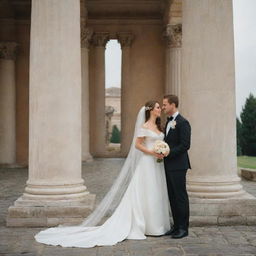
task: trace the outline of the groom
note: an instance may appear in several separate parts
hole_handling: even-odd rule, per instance
[[[165,128],[165,142],[170,146],[170,152],[168,156],[164,158],[164,164],[165,168],[168,192],[173,219],[174,224],[171,229],[165,235],[171,235],[172,238],[179,239],[188,236],[189,218],[189,201],[186,186],[186,174],[188,169],[191,169],[188,153],[188,149],[190,148],[191,128],[189,122],[179,114],[178,109],[179,101],[177,96],[173,95],[166,95],[163,99],[163,104],[162,109],[168,116]]]

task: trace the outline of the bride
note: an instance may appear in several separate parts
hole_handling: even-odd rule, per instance
[[[163,155],[156,154],[152,149],[156,140],[163,140],[164,135],[161,131],[160,120],[161,109],[158,101],[149,101],[139,111],[136,122],[133,141],[127,158],[121,170],[119,175],[109,191],[96,209],[79,226],[60,226],[47,229],[36,234],[35,238],[38,242],[50,245],[59,245],[63,247],[75,247],[88,248],[96,246],[101,246],[114,245],[118,242],[128,239],[146,239],[146,235],[157,236],[163,235],[170,230],[170,224],[169,205],[166,181],[163,163],[157,162],[157,158],[163,158]],[[101,225],[102,218],[108,216],[108,219]]]

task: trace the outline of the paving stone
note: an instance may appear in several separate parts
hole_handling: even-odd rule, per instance
[[[245,246],[235,245],[237,246],[231,245],[226,246],[228,245],[211,244],[205,245],[205,244],[198,246],[197,244],[191,245],[185,245],[184,243],[183,248],[186,254],[192,253],[200,255],[225,255],[229,254],[234,256],[244,254],[252,254],[256,255],[256,249],[255,247],[250,245]]]
[[[249,244],[248,240],[245,238],[241,232],[237,232],[233,231],[233,232],[224,233],[224,236],[229,243],[232,244],[241,244],[239,245],[245,244],[243,245]]]
[[[175,247],[170,247],[168,248],[160,248],[153,252],[153,255],[156,256],[180,256],[184,255],[184,253],[182,249],[183,248]]]
[[[34,240],[34,235],[39,232],[42,228],[7,228],[5,220],[8,207],[23,193],[27,177],[27,169],[0,169],[0,256],[101,256],[174,256],[178,255],[189,256],[256,256],[256,225],[248,226],[215,226],[190,227],[189,236],[182,239],[173,239],[169,236],[155,237],[149,237],[145,240],[136,241],[134,240],[126,240],[114,246],[108,247],[99,247],[87,249],[79,248],[63,248],[59,246],[49,246],[38,243]],[[96,201],[98,204],[108,190],[121,167],[124,161],[120,159],[98,159],[93,162],[84,164],[83,167],[83,177],[88,190],[92,193],[97,194]],[[256,196],[256,182],[242,181],[244,188],[250,193]]]

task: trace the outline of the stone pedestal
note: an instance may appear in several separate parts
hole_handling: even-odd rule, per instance
[[[192,143],[190,153],[192,168],[188,173],[188,182],[187,186],[191,201],[191,207],[193,215],[200,216],[210,216],[212,207],[214,209],[217,217],[226,216],[247,216],[247,208],[243,208],[245,200],[253,200],[249,207],[253,216],[256,210],[255,198],[244,191],[237,173],[236,144],[235,86],[233,24],[232,13],[232,0],[183,0],[183,7],[182,63],[182,83],[181,92],[182,112],[192,125]],[[230,209],[224,205],[230,205]]]
[[[32,0],[30,61],[30,86],[29,145],[29,178],[23,195],[8,209],[7,226],[51,226],[63,223],[76,223],[80,221],[92,210],[95,196],[88,193],[81,175],[81,62],[80,39],[80,1],[57,1],[53,0],[43,1]]]
[[[190,226],[226,225],[256,225],[256,201],[254,197],[249,198],[246,194],[244,198],[222,199],[208,199],[190,198]]]
[[[106,134],[105,123],[105,48],[106,44],[109,39],[109,34],[104,32],[95,32],[92,38],[92,44],[94,47],[93,51],[94,55],[93,57],[94,61],[95,67],[91,72],[92,78],[94,82],[94,86],[90,87],[91,93],[90,92],[91,98],[90,108],[92,124],[90,131],[92,140],[90,143],[91,145],[91,151],[94,157],[101,156],[105,154],[106,149],[105,138]]]
[[[0,42],[0,121],[0,164],[6,164],[10,165],[15,164],[16,158],[16,138],[15,133],[16,126],[15,107],[16,109],[15,100],[15,61],[17,46],[16,42]]]
[[[92,161],[92,157],[89,150],[90,139],[89,128],[89,124],[90,120],[89,115],[89,50],[90,42],[93,32],[93,31],[87,28],[83,27],[81,29],[81,57],[82,79],[82,161],[89,162],[87,161]]]

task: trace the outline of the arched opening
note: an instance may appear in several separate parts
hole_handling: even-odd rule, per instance
[[[117,40],[111,40],[106,44],[105,59],[105,144],[107,152],[113,154],[120,152],[121,144],[121,62],[122,54],[120,45]]]

